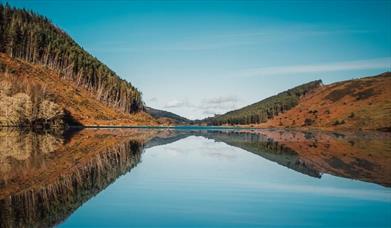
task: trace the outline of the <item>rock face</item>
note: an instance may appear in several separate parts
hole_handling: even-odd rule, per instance
[[[59,128],[64,126],[64,110],[57,104],[49,100],[42,97],[38,97],[34,99],[34,92],[30,92],[30,94],[23,92],[13,92],[11,83],[7,81],[0,81],[0,125],[3,126],[31,127],[36,128],[52,128],[54,127]],[[38,92],[42,94],[42,90]]]

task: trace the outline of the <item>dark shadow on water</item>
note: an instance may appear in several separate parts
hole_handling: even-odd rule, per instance
[[[80,126],[81,128],[82,124],[77,120],[76,120],[68,110],[64,110],[64,115],[63,119],[64,123],[68,126]]]

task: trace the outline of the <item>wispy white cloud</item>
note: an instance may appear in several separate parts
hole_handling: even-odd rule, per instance
[[[195,111],[199,111],[202,110],[203,114],[208,116],[216,114],[220,114],[236,108],[239,101],[239,98],[234,96],[217,96],[219,97],[206,98],[202,99],[199,103],[192,103],[184,99],[185,100],[172,100],[163,105],[163,108],[170,109],[187,109]]]
[[[391,70],[391,57],[387,57],[385,58],[368,59],[364,60],[350,61],[337,62],[320,64],[297,65],[285,66],[281,66],[265,67],[248,69],[238,72],[237,76],[241,77],[246,76],[256,76],[289,74],[308,73],[316,73],[333,72],[351,70],[357,70],[380,69],[384,69]]]
[[[254,30],[240,30],[225,32],[220,31],[216,32],[202,33],[196,36],[186,36],[169,34],[169,39],[167,39],[163,42],[156,42],[154,39],[155,35],[144,35],[143,43],[103,41],[94,45],[89,49],[99,52],[117,53],[138,52],[163,51],[199,51],[220,49],[252,45],[264,44],[268,42],[282,42],[287,40],[290,41],[294,39],[302,39],[307,37],[352,34],[370,33],[375,31],[361,29],[343,28],[317,27],[312,25],[302,24],[290,24],[288,25],[278,25],[271,27],[264,27]],[[150,41],[145,44],[145,40]],[[161,36],[166,34],[158,34]]]
[[[212,98],[204,99],[204,103],[211,104],[215,104],[228,103],[237,102],[238,100],[238,98],[234,96],[221,96]]]
[[[192,106],[188,101],[184,100],[172,100],[168,102],[162,107],[167,108],[177,108],[190,107]]]
[[[228,106],[230,107],[238,102],[238,98],[234,96],[218,96],[220,97],[209,98],[203,99],[200,105],[200,108],[204,108],[205,109],[209,108],[222,109],[226,108]]]
[[[220,97],[216,97],[203,99],[198,107],[202,110],[203,110],[203,114],[208,115],[220,114],[229,110],[235,109],[237,108],[237,104],[239,100],[238,97],[232,96],[218,96]]]
[[[221,34],[220,37],[255,37],[282,36],[282,38],[291,39],[293,34],[293,36],[302,36],[325,35],[348,34],[371,33],[376,31],[360,29],[323,29],[300,25],[294,26],[291,25],[287,27],[274,27],[271,29],[268,28],[261,31],[257,31],[239,32],[227,34]],[[287,33],[290,36],[286,36]]]
[[[147,100],[150,102],[153,103],[155,102],[158,102],[158,98],[157,97],[153,97]]]

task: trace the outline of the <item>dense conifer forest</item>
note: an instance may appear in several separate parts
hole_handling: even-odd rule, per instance
[[[51,23],[47,18],[40,16],[29,10],[12,8],[8,5],[0,4],[0,52],[5,53],[14,58],[18,58],[27,61],[31,63],[44,65],[59,72],[62,80],[69,80],[77,86],[85,88],[100,101],[123,112],[128,113],[136,112],[144,109],[141,94],[133,85],[122,79],[114,72],[96,58],[89,54],[68,35],[63,31]]]
[[[230,125],[245,124],[256,124],[265,122],[272,117],[277,115],[290,109],[298,104],[300,97],[304,95],[310,91],[318,87],[322,84],[322,80],[317,80],[301,85],[280,93],[274,96],[265,99],[240,109],[228,112],[226,114],[220,115],[213,117],[207,118],[200,122],[205,122],[209,125],[221,125],[226,124]]]

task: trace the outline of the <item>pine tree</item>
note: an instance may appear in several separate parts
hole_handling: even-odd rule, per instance
[[[0,4],[0,51],[9,55],[15,58],[19,58],[32,63],[45,65],[57,71],[63,75],[63,79],[70,80],[76,85],[87,89],[100,101],[123,112],[130,113],[139,111],[144,109],[141,94],[133,85],[121,79],[118,75],[97,59],[92,56],[81,47],[69,36],[59,28],[54,25],[46,18],[29,11],[22,9],[18,9],[11,7],[7,4]]]

